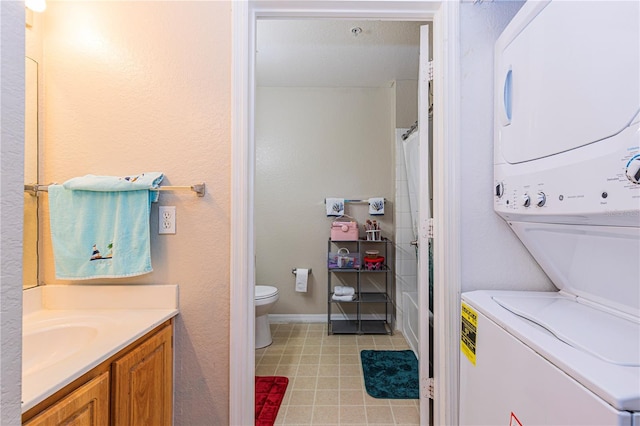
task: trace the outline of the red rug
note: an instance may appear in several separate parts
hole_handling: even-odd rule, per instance
[[[289,381],[288,377],[276,376],[255,376],[255,426],[272,426],[275,421]]]

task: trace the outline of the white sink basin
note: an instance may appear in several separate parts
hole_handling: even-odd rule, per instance
[[[162,323],[177,315],[177,286],[161,285],[73,285],[51,285],[41,286],[23,291],[22,358],[22,413],[27,411],[54,393],[99,365]]]
[[[92,342],[96,337],[98,333],[97,327],[91,325],[77,324],[63,324],[59,325],[48,326],[28,332],[23,335],[23,374],[26,375],[59,362],[68,357],[82,350]]]

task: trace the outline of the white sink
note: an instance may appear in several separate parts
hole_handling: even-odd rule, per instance
[[[177,315],[177,286],[161,285],[133,285],[125,286],[93,285],[46,285],[23,291],[23,303],[22,392],[22,413],[28,410],[58,390],[102,363],[165,321]]]
[[[44,368],[59,362],[82,350],[90,344],[95,339],[98,334],[98,330],[95,326],[79,324],[61,324],[33,330],[23,334],[23,356],[22,360],[23,375],[27,375]]]

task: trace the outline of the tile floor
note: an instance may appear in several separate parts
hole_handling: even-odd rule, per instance
[[[410,349],[401,332],[395,332],[393,336],[377,335],[358,336],[354,335],[327,335],[327,324],[271,324],[273,343],[268,347],[255,350],[256,376],[274,375],[289,377],[289,384],[277,417],[275,425],[420,425],[419,414],[419,400],[376,399],[368,395],[365,389],[360,360],[360,351],[364,349],[391,350]]]

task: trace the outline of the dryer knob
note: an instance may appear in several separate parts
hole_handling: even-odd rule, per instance
[[[526,194],[523,197],[522,202],[523,200],[522,205],[525,207],[529,207],[531,203],[530,195]]]
[[[540,191],[537,195],[537,206],[540,207],[544,206],[546,202],[546,197],[545,193]]]
[[[627,171],[626,169],[627,178],[632,182],[636,184],[640,184],[640,155],[636,155],[627,165]]]
[[[504,194],[504,183],[502,182],[497,183],[495,189],[495,194],[498,198],[502,198],[502,197]]]

